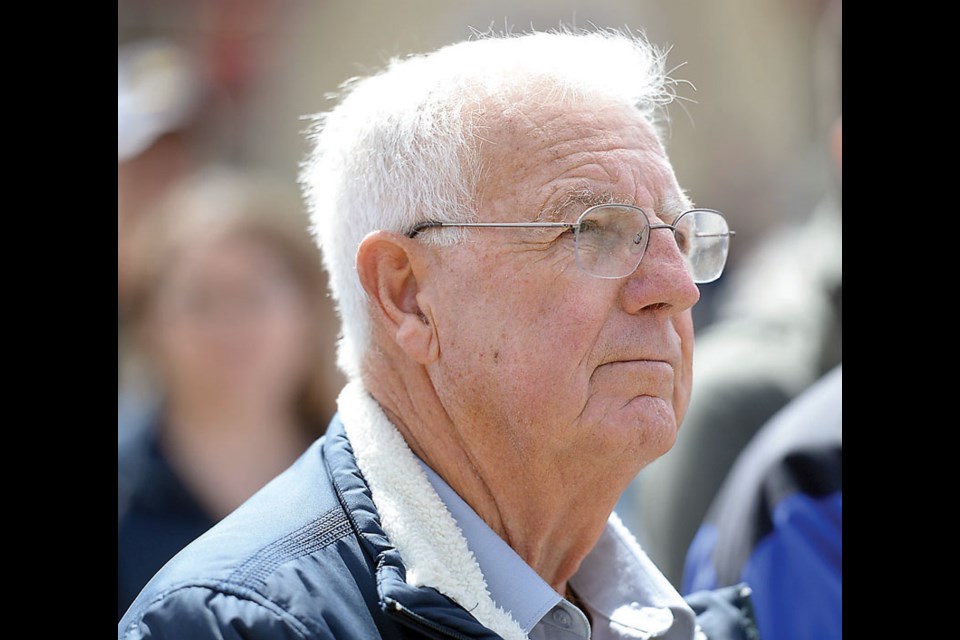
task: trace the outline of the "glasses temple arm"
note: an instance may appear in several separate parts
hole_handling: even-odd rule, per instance
[[[445,227],[486,228],[563,228],[572,229],[577,227],[579,223],[549,222],[511,223],[507,222],[501,223],[494,222],[486,223],[481,222],[477,223],[452,223],[436,221],[428,221],[416,224],[407,234],[407,237],[413,238],[425,229]]]

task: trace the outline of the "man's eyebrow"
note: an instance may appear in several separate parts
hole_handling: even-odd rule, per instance
[[[538,213],[536,221],[551,222],[570,222],[570,210],[576,206],[576,216],[586,209],[597,205],[614,203],[621,204],[633,204],[633,200],[629,197],[615,195],[609,192],[597,192],[588,187],[582,187],[569,190],[551,204],[545,207]]]
[[[619,195],[608,192],[597,192],[589,187],[585,186],[569,190],[551,204],[541,209],[535,220],[539,222],[570,222],[572,208],[577,216],[587,208],[604,204],[620,204],[635,205],[635,200],[628,196]],[[683,213],[693,208],[693,204],[686,195],[681,192],[667,194],[658,199],[653,205],[653,210],[649,212],[664,221],[670,223]]]

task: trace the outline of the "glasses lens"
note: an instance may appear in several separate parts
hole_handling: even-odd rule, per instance
[[[682,215],[677,221],[675,234],[676,240],[682,254],[685,258],[692,278],[697,283],[709,283],[719,278],[723,271],[728,254],[730,231],[726,221],[719,212],[708,210],[692,210]]]
[[[588,210],[580,219],[576,237],[576,248],[578,264],[582,270],[591,275],[602,278],[622,278],[632,273],[638,266],[648,243],[649,225],[645,214],[638,208],[625,205],[603,205]]]

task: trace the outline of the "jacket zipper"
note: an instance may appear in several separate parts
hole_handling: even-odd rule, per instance
[[[433,635],[439,634],[444,637],[451,638],[455,640],[471,640],[471,638],[459,632],[434,622],[420,615],[405,607],[395,600],[387,600],[388,604],[397,612],[405,618],[404,624],[412,628],[418,625],[426,628],[433,632]]]

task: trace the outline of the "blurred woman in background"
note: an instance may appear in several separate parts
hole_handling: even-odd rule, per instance
[[[139,230],[126,270],[132,289],[127,317],[131,318],[130,341],[159,400],[136,424],[120,425],[118,443],[118,617],[122,614],[144,584],[168,559],[292,463],[327,425],[342,381],[334,366],[335,321],[318,252],[309,236],[298,198],[254,176],[219,170],[185,181]]]

